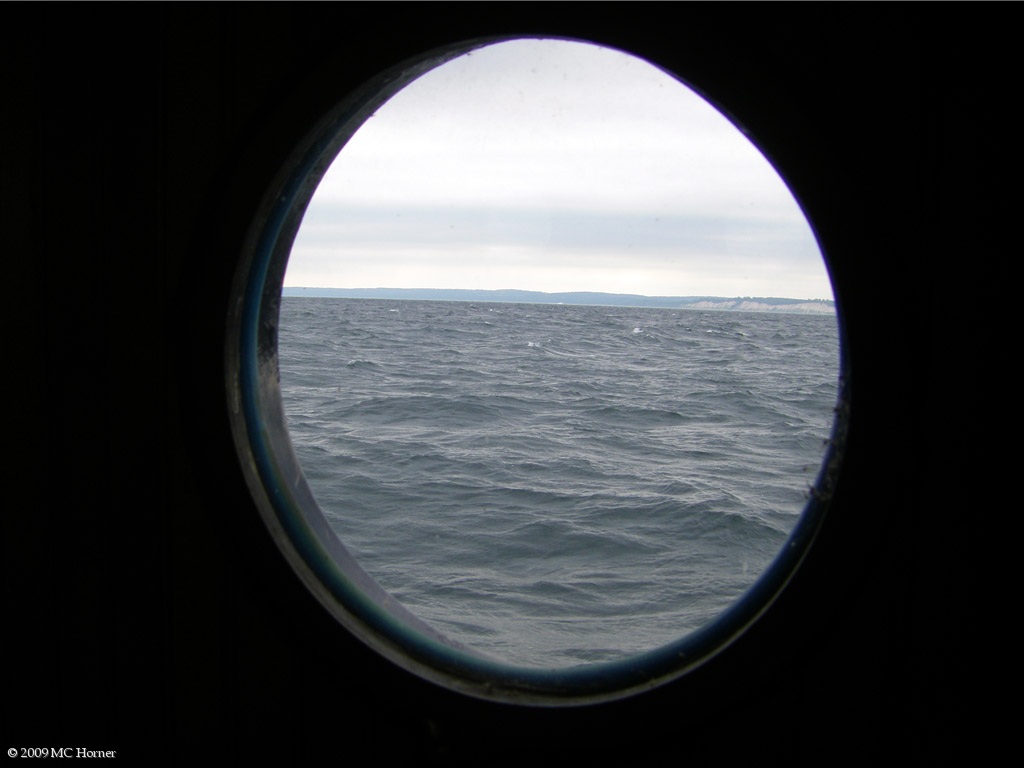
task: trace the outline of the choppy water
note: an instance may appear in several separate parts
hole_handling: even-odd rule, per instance
[[[409,609],[454,639],[511,663],[547,667],[609,660],[662,645],[704,624],[741,595],[778,553],[801,512],[822,460],[837,394],[838,343],[835,317],[563,305],[283,298],[279,342],[282,389],[289,427],[304,472],[331,526],[368,572]]]

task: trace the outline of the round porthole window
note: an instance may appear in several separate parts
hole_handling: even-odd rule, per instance
[[[250,487],[279,546],[313,593],[346,627],[375,649],[417,674],[468,694],[506,701],[571,704],[618,697],[671,680],[713,656],[763,612],[797,567],[820,524],[841,453],[840,330],[824,260],[800,207],[769,162],[729,120],[675,77],[633,55],[574,40],[530,39],[475,41],[402,65],[344,101],[300,146],[253,224],[237,283],[228,343],[228,385],[235,437]]]

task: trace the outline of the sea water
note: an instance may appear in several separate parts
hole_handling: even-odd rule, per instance
[[[803,509],[823,458],[837,396],[838,338],[835,316],[591,306],[285,297],[282,301],[279,343],[282,394],[291,436],[304,473],[330,526],[369,574],[412,612],[453,639],[503,661],[535,667],[560,667],[616,659],[675,640],[708,622],[741,596],[779,553]]]

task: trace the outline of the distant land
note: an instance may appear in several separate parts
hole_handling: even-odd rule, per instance
[[[551,293],[521,290],[421,289],[376,288],[363,289],[285,287],[281,294],[286,297],[381,299],[557,304],[662,308],[732,311],[780,312],[802,314],[835,314],[835,301],[820,299],[813,300],[769,297],[663,296],[650,296],[593,292],[573,292]]]

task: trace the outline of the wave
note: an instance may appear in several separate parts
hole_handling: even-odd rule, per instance
[[[664,644],[700,626],[746,591],[778,553],[799,517],[822,459],[835,405],[838,344],[834,326],[815,316],[723,313],[635,308],[287,298],[282,301],[279,341],[282,392],[293,442],[303,470],[330,524],[371,575],[418,616],[485,654],[532,666],[557,666],[611,659]]]

